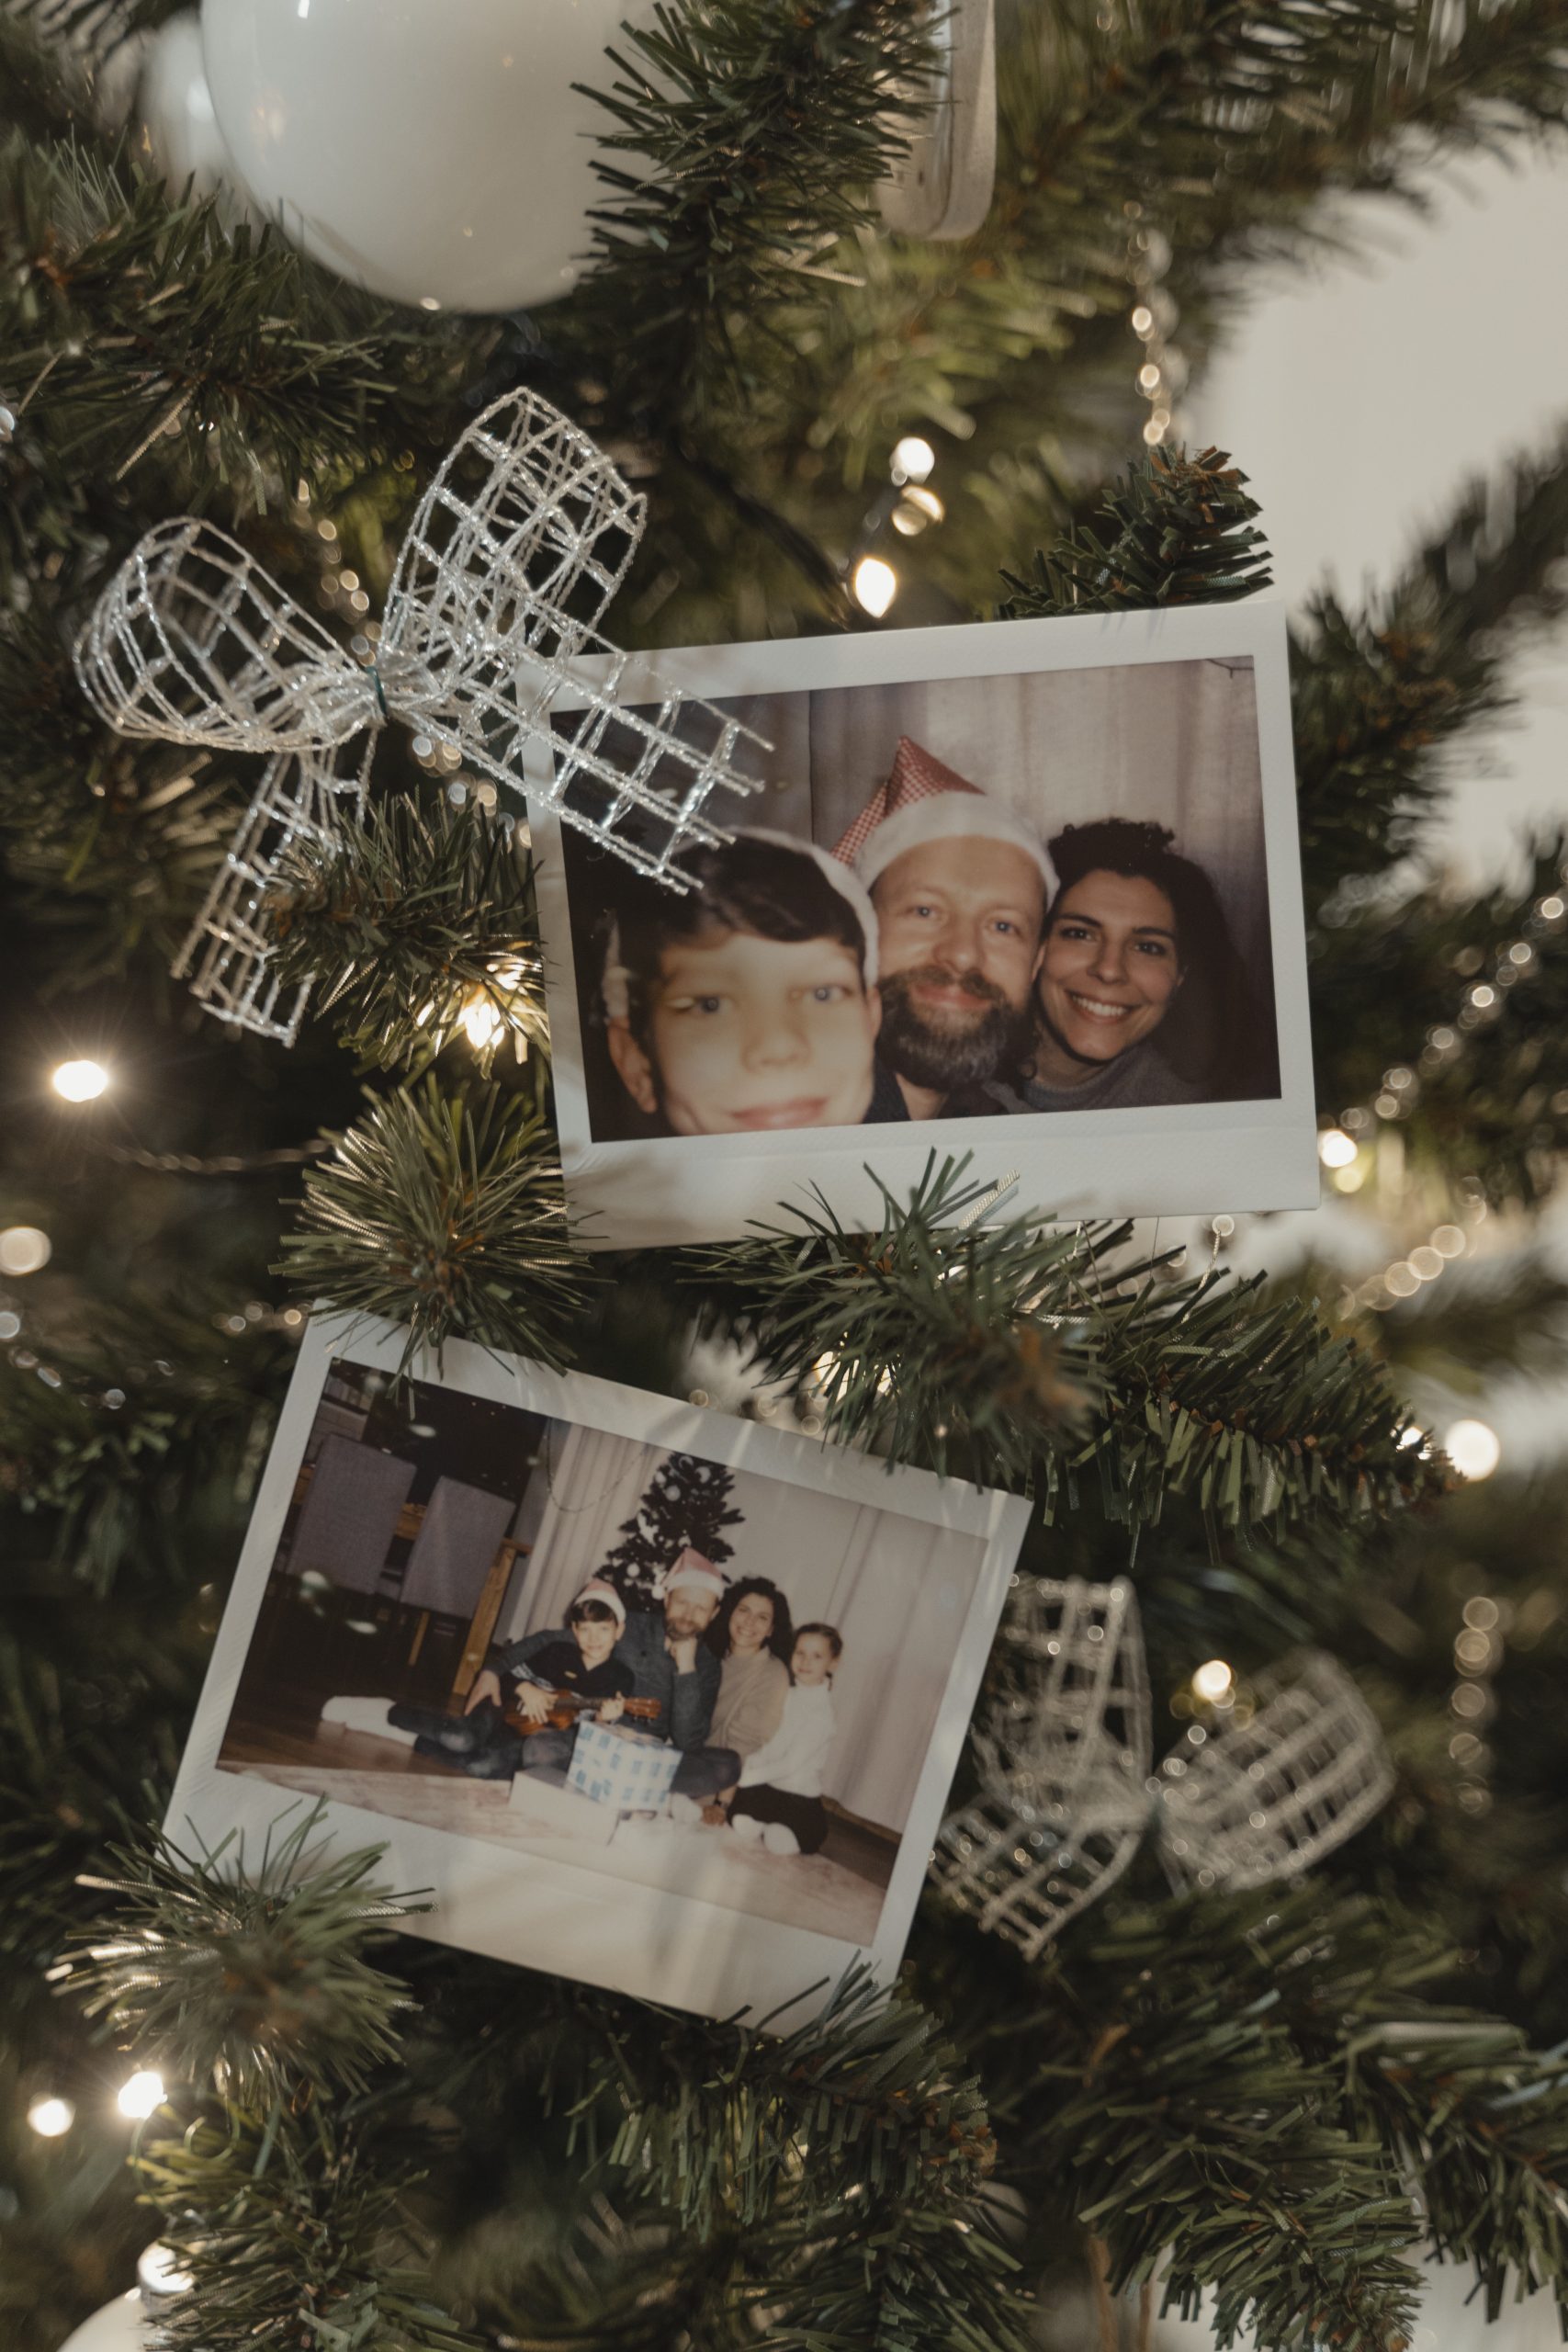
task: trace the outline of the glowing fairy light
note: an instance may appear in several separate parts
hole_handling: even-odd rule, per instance
[[[161,2075],[154,2070],[144,2069],[134,2072],[120,2087],[116,2100],[120,2113],[129,2119],[146,2120],[165,2101],[165,2087]]]
[[[1357,1158],[1358,1147],[1353,1139],[1340,1128],[1332,1128],[1319,1134],[1317,1145],[1318,1154],[1322,1165],[1332,1170],[1340,1169],[1350,1165]]]
[[[1464,1419],[1453,1423],[1444,1434],[1442,1444],[1456,1470],[1469,1481],[1481,1481],[1492,1476],[1500,1463],[1502,1448],[1497,1433],[1488,1425],[1477,1419]]]
[[[934,449],[923,436],[911,435],[901,437],[892,452],[891,470],[893,481],[924,481],[933,469],[936,460]]]
[[[1191,1688],[1199,1699],[1212,1704],[1218,1703],[1232,1692],[1234,1682],[1233,1671],[1227,1663],[1219,1659],[1211,1659],[1196,1669],[1191,1678]]]
[[[469,1045],[478,1052],[487,1052],[498,1043],[507,1025],[504,1016],[488,994],[478,989],[464,1004],[460,1016],[460,1023]]]
[[[73,1058],[61,1064],[51,1072],[51,1083],[55,1091],[65,1101],[76,1103],[96,1100],[106,1091],[110,1082],[109,1073],[102,1065],[89,1058]]]
[[[57,2096],[46,2096],[34,2099],[27,2109],[27,2120],[31,2129],[41,2137],[52,2139],[60,2137],[69,2131],[74,2120],[75,2109],[71,2099]]]
[[[879,558],[865,555],[856,565],[851,581],[852,592],[862,608],[874,618],[879,618],[886,613],[897,594],[898,581],[893,567]]]
[[[16,1226],[0,1230],[0,1272],[13,1276],[22,1276],[39,1271],[48,1263],[52,1252],[49,1236],[39,1228],[28,1226]]]

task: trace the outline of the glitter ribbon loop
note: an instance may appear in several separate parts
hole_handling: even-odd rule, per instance
[[[1205,1724],[1191,1726],[1154,1773],[1150,1696],[1135,1597],[1125,1578],[1108,1586],[1040,1578],[1021,1590],[1004,1637],[1012,1671],[976,1745],[980,1793],[942,1826],[930,1873],[951,1902],[1032,1957],[1118,1880],[1145,1840],[1154,1843],[1173,1889],[1248,1888],[1300,1875],[1365,1824],[1392,1792],[1393,1772],[1377,1722],[1352,1680],[1327,1653],[1305,1651],[1251,1680],[1247,1706],[1214,1711]]]
[[[77,644],[76,669],[84,690],[99,713],[121,734],[175,741],[225,750],[279,752],[319,749],[346,741],[375,718],[375,695],[366,673],[310,615],[303,613],[240,544],[216,526],[196,518],[176,518],[155,526],[140,542],[104,592]]]
[[[525,791],[645,874],[681,890],[682,851],[728,838],[704,812],[710,793],[759,788],[734,763],[740,740],[768,748],[734,719],[640,672],[638,704],[624,708],[617,698],[627,661],[595,628],[632,564],[647,508],[596,445],[547,402],[525,390],[496,401],[457,439],[419,503],[393,573],[373,667],[361,666],[233,538],[197,517],[164,522],[141,541],[105,592],[76,645],[76,670],[87,699],[119,733],[269,755],[260,784],[175,967],[215,1017],[290,1043],[297,1034],[308,990],[283,1001],[269,966],[265,905],[285,859],[299,843],[329,845],[341,828],[344,799],[362,817],[374,733],[393,720],[456,746],[464,765],[520,797]],[[370,737],[353,772],[339,769],[337,752],[360,734]],[[567,689],[570,720],[552,717]]]

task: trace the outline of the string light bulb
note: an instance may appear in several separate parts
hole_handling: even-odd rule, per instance
[[[1332,1170],[1347,1167],[1356,1160],[1359,1148],[1353,1139],[1340,1128],[1332,1128],[1319,1134],[1317,1145],[1318,1155],[1322,1164]]]
[[[141,2069],[133,2073],[121,2086],[118,2094],[117,2102],[120,2113],[127,2118],[139,2120],[148,2119],[165,2100],[165,2087],[162,2075],[156,2070]]]
[[[1495,1431],[1484,1422],[1472,1419],[1463,1419],[1450,1426],[1442,1440],[1443,1449],[1461,1476],[1472,1482],[1478,1482],[1490,1476],[1497,1469],[1501,1457],[1501,1442]]]
[[[498,1043],[507,1025],[503,1015],[488,994],[483,989],[476,989],[464,1004],[460,1016],[461,1025],[469,1045],[478,1052],[487,1052]]]
[[[107,1090],[110,1082],[109,1073],[104,1066],[90,1058],[73,1058],[58,1065],[51,1073],[51,1084],[56,1093],[68,1102],[80,1103],[98,1099]]]
[[[51,1244],[47,1234],[39,1228],[28,1226],[16,1226],[0,1230],[0,1272],[12,1276],[22,1276],[39,1271],[48,1263],[51,1254]]]
[[[145,2304],[152,2306],[189,2292],[195,2284],[193,2274],[184,2268],[175,2249],[162,2241],[155,2241],[141,2251],[137,2266],[137,2280]]]
[[[34,2099],[28,2108],[27,2120],[31,2129],[41,2137],[52,2139],[60,2137],[69,2131],[74,2120],[75,2111],[73,2103],[70,2099],[57,2096],[45,2096]]]
[[[1233,1670],[1225,1661],[1212,1659],[1200,1666],[1191,1676],[1191,1687],[1197,1698],[1213,1705],[1220,1702],[1232,1691],[1234,1681]]]
[[[897,593],[898,583],[897,575],[892,566],[877,557],[864,556],[855,566],[851,583],[853,595],[863,609],[874,618],[880,618],[888,611]]]
[[[911,435],[901,437],[892,452],[891,471],[894,481],[924,481],[933,469],[936,460],[934,449],[923,436]]]

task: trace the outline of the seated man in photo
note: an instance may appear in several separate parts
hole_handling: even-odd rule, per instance
[[[900,740],[890,776],[836,845],[834,856],[851,866],[869,893],[878,927],[883,1023],[878,1046],[912,1119],[995,1114],[1018,1106],[993,1094],[992,1080],[1013,1067],[1032,1035],[1032,989],[1041,959],[1043,918],[1053,876],[1048,853],[1035,831],[1005,803],[969,782],[907,736]]]
[[[654,887],[629,896],[612,931],[602,989],[609,1053],[622,1083],[639,1110],[669,1135],[742,1134],[863,1124],[907,1116],[898,1088],[876,1060],[874,1046],[881,1018],[875,917],[864,890],[850,870],[810,844],[756,829],[683,862],[694,887],[682,896]]]

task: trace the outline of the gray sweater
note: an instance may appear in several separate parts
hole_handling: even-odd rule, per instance
[[[998,1083],[992,1088],[1000,1107],[1010,1112],[1061,1112],[1195,1102],[1206,1100],[1206,1091],[1201,1084],[1182,1078],[1168,1064],[1150,1043],[1143,1043],[1116,1057],[1077,1086],[1059,1087],[1031,1080],[1020,1091]]]

